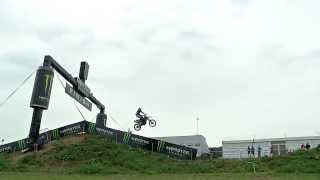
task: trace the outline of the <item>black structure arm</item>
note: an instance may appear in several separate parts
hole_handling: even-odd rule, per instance
[[[70,83],[74,86],[72,87],[78,87],[79,85],[76,79],[72,77],[73,76],[66,71],[61,65],[50,56],[48,55],[46,55],[44,59],[44,62],[43,66],[51,66],[61,75]],[[86,97],[91,101],[99,108],[101,112],[103,112],[105,111],[105,107],[98,99],[94,97],[92,93],[88,93],[90,94]]]

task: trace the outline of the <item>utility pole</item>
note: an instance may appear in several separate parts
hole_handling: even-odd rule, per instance
[[[200,120],[198,116],[196,119],[197,124],[196,129],[197,127],[196,131],[196,135],[199,135],[199,120]]]

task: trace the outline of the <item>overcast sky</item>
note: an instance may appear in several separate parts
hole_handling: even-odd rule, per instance
[[[320,135],[320,21],[319,2],[315,0],[159,0],[78,1],[74,0],[36,1],[0,0],[0,102],[19,85],[26,76],[37,69],[42,62],[45,55],[49,54],[74,75],[78,75],[80,62],[86,60],[90,65],[88,84],[95,96],[105,104],[108,115],[116,119],[124,129],[132,128],[135,112],[139,106],[158,121],[157,128],[144,127],[138,134],[149,136],[191,135],[196,133],[196,117],[200,118],[199,125],[200,133],[205,136],[210,146],[219,146],[222,140],[227,140],[292,136]],[[23,88],[0,109],[0,138],[4,138],[7,142],[22,138],[28,135],[33,110],[29,107],[34,75]],[[56,72],[49,110],[44,113],[41,129],[47,128],[51,129],[83,120],[58,82]],[[98,111],[95,107],[91,113],[81,108],[87,119],[93,121]],[[108,126],[119,130],[119,126],[109,119]]]

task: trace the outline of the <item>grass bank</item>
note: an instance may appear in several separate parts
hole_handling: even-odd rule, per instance
[[[313,173],[315,177],[320,171],[320,149],[314,149],[310,151],[300,151],[286,156],[270,158],[263,158],[260,160],[227,160],[219,159],[190,161],[170,159],[164,155],[130,147],[122,144],[116,144],[98,136],[92,135],[83,135],[81,136],[64,138],[51,144],[46,146],[44,150],[40,152],[23,154],[19,153],[3,155],[0,156],[0,172],[25,173],[31,173],[50,174],[57,174],[74,175],[78,174],[113,175],[117,174],[138,176],[141,174],[147,175],[166,174],[176,174],[183,178],[185,174],[242,174],[249,174],[253,172],[252,166],[248,161],[255,163],[258,174],[271,174],[292,173],[296,174]]]

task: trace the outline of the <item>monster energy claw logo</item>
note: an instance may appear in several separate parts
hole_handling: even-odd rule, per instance
[[[51,84],[52,78],[53,76],[49,75],[51,74],[46,74],[44,75],[45,79],[45,93],[47,93],[47,90],[49,86]],[[49,83],[50,81],[50,84]]]
[[[128,144],[130,140],[131,134],[130,132],[125,132],[123,138],[123,143]]]
[[[96,125],[94,123],[90,123],[88,129],[89,132],[94,133],[96,130]]]
[[[18,149],[20,149],[21,150],[26,148],[26,144],[25,140],[19,140],[18,143]]]
[[[163,151],[163,150],[165,146],[165,141],[158,141],[157,151],[159,152]]]
[[[53,130],[52,131],[52,137],[56,139],[57,138],[59,137],[59,130],[57,129]]]

